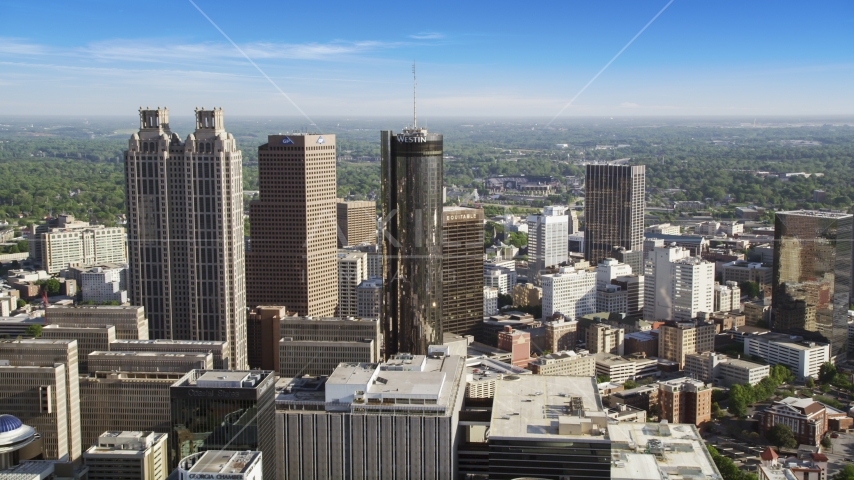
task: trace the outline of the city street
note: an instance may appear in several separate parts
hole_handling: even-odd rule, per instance
[[[839,433],[839,438],[831,438],[833,445],[832,449],[825,449],[824,452],[828,458],[828,479],[847,463],[851,463],[851,460],[854,459],[854,434],[848,433]]]

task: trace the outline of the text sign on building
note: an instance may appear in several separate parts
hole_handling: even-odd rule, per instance
[[[473,213],[466,213],[464,214],[450,214],[446,216],[447,220],[458,220],[475,219],[477,218],[477,214]]]
[[[280,143],[284,145],[292,145],[295,143],[287,136],[283,138]]]
[[[403,143],[426,143],[427,141],[426,137],[420,136],[406,136],[402,134],[398,134],[397,137],[398,142]]]
[[[188,473],[187,478],[191,479],[230,480],[241,480],[246,477],[242,474],[221,474],[199,473]]]

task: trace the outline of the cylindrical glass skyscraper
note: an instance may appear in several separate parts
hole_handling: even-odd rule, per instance
[[[426,129],[412,128],[395,135],[392,131],[381,131],[383,267],[384,271],[382,319],[386,357],[398,353],[426,354],[428,344],[442,344],[442,246],[443,172],[443,138],[441,134],[429,134]]]

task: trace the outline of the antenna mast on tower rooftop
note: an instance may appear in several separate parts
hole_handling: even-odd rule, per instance
[[[412,71],[414,84],[413,91],[414,98],[413,103],[413,114],[414,118],[413,129],[417,128],[417,86],[416,65],[413,61]]]

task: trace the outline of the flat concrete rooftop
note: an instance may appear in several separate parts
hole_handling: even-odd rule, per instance
[[[539,375],[508,375],[496,383],[491,422],[490,439],[516,439],[531,440],[542,439],[571,441],[580,437],[559,434],[559,416],[569,416],[570,397],[580,397],[585,412],[603,414],[604,411],[594,377],[549,376]],[[583,435],[585,439],[592,441],[598,439],[605,441],[604,436]]]

